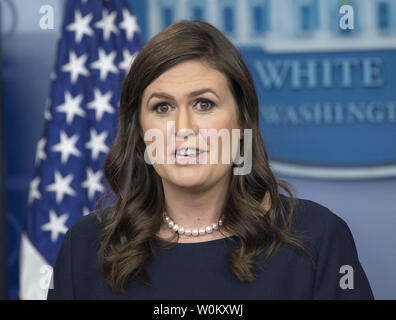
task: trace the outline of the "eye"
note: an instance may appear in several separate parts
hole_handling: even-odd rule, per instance
[[[197,102],[197,103],[200,107],[200,110],[203,111],[207,111],[213,108],[214,107],[214,103],[206,99],[199,99]]]
[[[167,113],[169,111],[170,107],[170,105],[166,103],[160,103],[156,105],[153,108],[156,112],[160,114],[163,113]]]
[[[198,107],[200,111],[208,111],[212,109],[215,105],[214,103],[207,99],[199,99],[196,104]],[[162,102],[157,104],[151,109],[153,110],[157,113],[160,114],[164,114],[169,112],[171,108],[171,107],[168,103]]]

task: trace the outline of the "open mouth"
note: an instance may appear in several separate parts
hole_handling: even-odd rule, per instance
[[[198,155],[204,152],[204,151],[198,148],[180,148],[175,150],[175,157],[178,158],[196,157]]]
[[[197,164],[200,162],[201,156],[207,151],[198,148],[194,148],[185,147],[181,148],[177,148],[174,152],[173,155],[175,160],[175,164],[178,165],[188,165]]]

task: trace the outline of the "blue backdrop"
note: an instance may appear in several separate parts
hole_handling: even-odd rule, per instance
[[[326,206],[347,222],[355,238],[360,260],[365,270],[377,299],[396,299],[396,250],[395,246],[396,206],[394,200],[396,189],[396,90],[396,58],[396,4],[391,0],[365,0],[359,1],[317,0],[193,1],[148,0],[144,1],[131,1],[131,7],[137,15],[144,43],[164,27],[181,18],[201,19],[212,23],[224,32],[240,49],[253,75],[260,99],[260,117],[264,137],[276,174],[291,183],[299,197],[314,200]],[[33,173],[36,145],[42,133],[43,117],[49,91],[50,77],[53,68],[57,38],[61,26],[64,1],[54,0],[2,0],[2,51],[4,124],[5,130],[7,213],[9,253],[10,299],[18,298],[18,260],[20,236],[27,207],[29,184]],[[338,23],[340,18],[339,7],[348,2],[354,9],[354,30],[340,30]],[[40,6],[50,4],[54,9],[54,29],[40,30]]]

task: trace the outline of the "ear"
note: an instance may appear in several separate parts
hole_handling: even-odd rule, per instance
[[[269,211],[271,207],[272,206],[270,193],[267,191],[264,196],[262,203],[262,205],[267,213],[268,209]]]

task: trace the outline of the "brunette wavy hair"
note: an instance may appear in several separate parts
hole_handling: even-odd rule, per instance
[[[266,260],[270,259],[283,243],[301,249],[311,255],[302,243],[292,232],[292,227],[296,209],[297,201],[287,183],[276,178],[270,168],[267,154],[259,126],[259,109],[257,96],[252,78],[240,54],[230,41],[216,27],[201,21],[189,21],[183,20],[169,26],[154,37],[144,46],[135,59],[124,82],[120,102],[120,112],[118,132],[106,159],[104,167],[104,176],[112,191],[105,198],[112,194],[114,202],[105,210],[97,210],[97,215],[101,225],[100,249],[98,254],[104,277],[116,292],[126,292],[126,285],[129,278],[135,276],[146,284],[151,283],[144,265],[156,248],[170,248],[177,243],[165,242],[156,235],[163,221],[163,216],[165,199],[161,179],[152,166],[147,164],[144,159],[145,145],[139,118],[143,92],[148,85],[163,73],[179,63],[194,59],[199,59],[224,74],[228,80],[230,89],[238,107],[239,121],[242,129],[247,128],[252,129],[252,169],[249,175],[232,175],[226,200],[222,208],[223,229],[239,238],[240,245],[229,251],[229,265],[232,271],[241,281],[252,282],[256,279],[252,269],[257,263],[256,258],[265,248]],[[286,205],[281,200],[280,187],[288,193]],[[178,233],[174,233],[173,239],[179,237]],[[98,201],[96,209],[104,199]],[[240,149],[243,150],[243,138]]]

